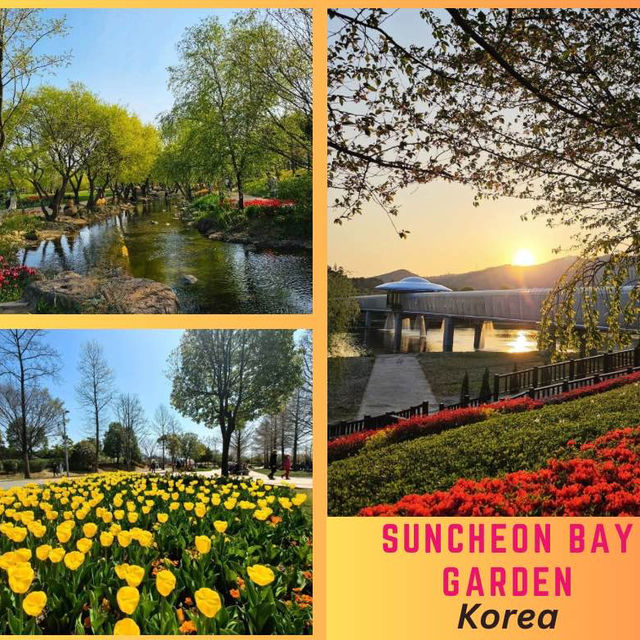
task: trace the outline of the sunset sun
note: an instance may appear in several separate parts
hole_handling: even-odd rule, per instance
[[[512,260],[512,264],[516,266],[530,266],[536,263],[535,257],[532,252],[528,249],[524,248],[520,248],[515,253]]]

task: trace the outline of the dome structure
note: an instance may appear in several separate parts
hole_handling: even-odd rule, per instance
[[[377,289],[389,292],[406,293],[443,292],[448,292],[452,290],[440,284],[433,283],[427,279],[416,276],[403,278],[399,281],[386,283],[376,286]]]

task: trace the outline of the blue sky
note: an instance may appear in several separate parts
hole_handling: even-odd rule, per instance
[[[43,74],[36,82],[65,87],[71,82],[81,82],[105,100],[126,106],[139,115],[145,122],[153,123],[157,115],[171,107],[172,97],[167,87],[167,67],[178,62],[176,47],[186,28],[195,24],[205,17],[215,15],[224,23],[228,22],[238,10],[232,9],[50,9],[43,11],[43,17],[67,17],[68,35],[49,40],[43,44],[42,51],[59,53],[68,51],[72,53],[71,65]]]
[[[77,368],[82,345],[93,339],[101,344],[110,368],[114,371],[116,391],[137,394],[142,402],[147,419],[151,421],[158,405],[163,404],[170,408],[171,383],[166,374],[168,367],[167,360],[170,353],[178,345],[182,330],[50,330],[45,333],[43,341],[55,348],[61,354],[63,366],[58,379],[44,383],[53,396],[62,399],[69,412],[68,432],[73,441],[89,436],[90,421],[78,404],[74,387],[80,382]],[[205,438],[219,434],[218,429],[212,430],[196,424],[174,411],[184,431],[192,431]],[[105,428],[113,416],[109,414],[105,420]]]

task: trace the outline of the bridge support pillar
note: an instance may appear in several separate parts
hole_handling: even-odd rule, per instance
[[[384,330],[386,331],[390,331],[394,330],[395,327],[394,322],[394,316],[396,315],[390,312],[387,312],[385,319],[385,323]]]
[[[402,325],[403,330],[411,330],[411,318],[409,317],[405,317],[407,318],[403,318]]]
[[[455,326],[454,322],[454,318],[450,317],[444,317],[443,338],[443,352],[453,352],[454,334]]]
[[[427,327],[425,321],[425,317],[420,315],[417,319],[418,323],[418,327],[420,335],[420,338],[426,338],[427,334]]]
[[[401,313],[394,313],[394,349],[397,353],[401,350],[401,346],[403,323],[403,318]]]
[[[480,321],[474,323],[474,350],[479,350],[484,346],[483,333],[484,322]]]
[[[372,317],[371,318],[372,314],[370,311],[365,311],[364,314],[364,325],[365,329],[369,329],[371,327]]]

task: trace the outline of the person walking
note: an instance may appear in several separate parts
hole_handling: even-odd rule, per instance
[[[273,450],[270,455],[269,462],[270,473],[268,474],[269,479],[274,480],[275,478],[275,474],[277,470],[277,454],[275,450]]]
[[[286,454],[284,458],[283,465],[284,472],[282,476],[283,477],[287,480],[291,479],[290,478],[291,464],[291,459],[289,454]]]

